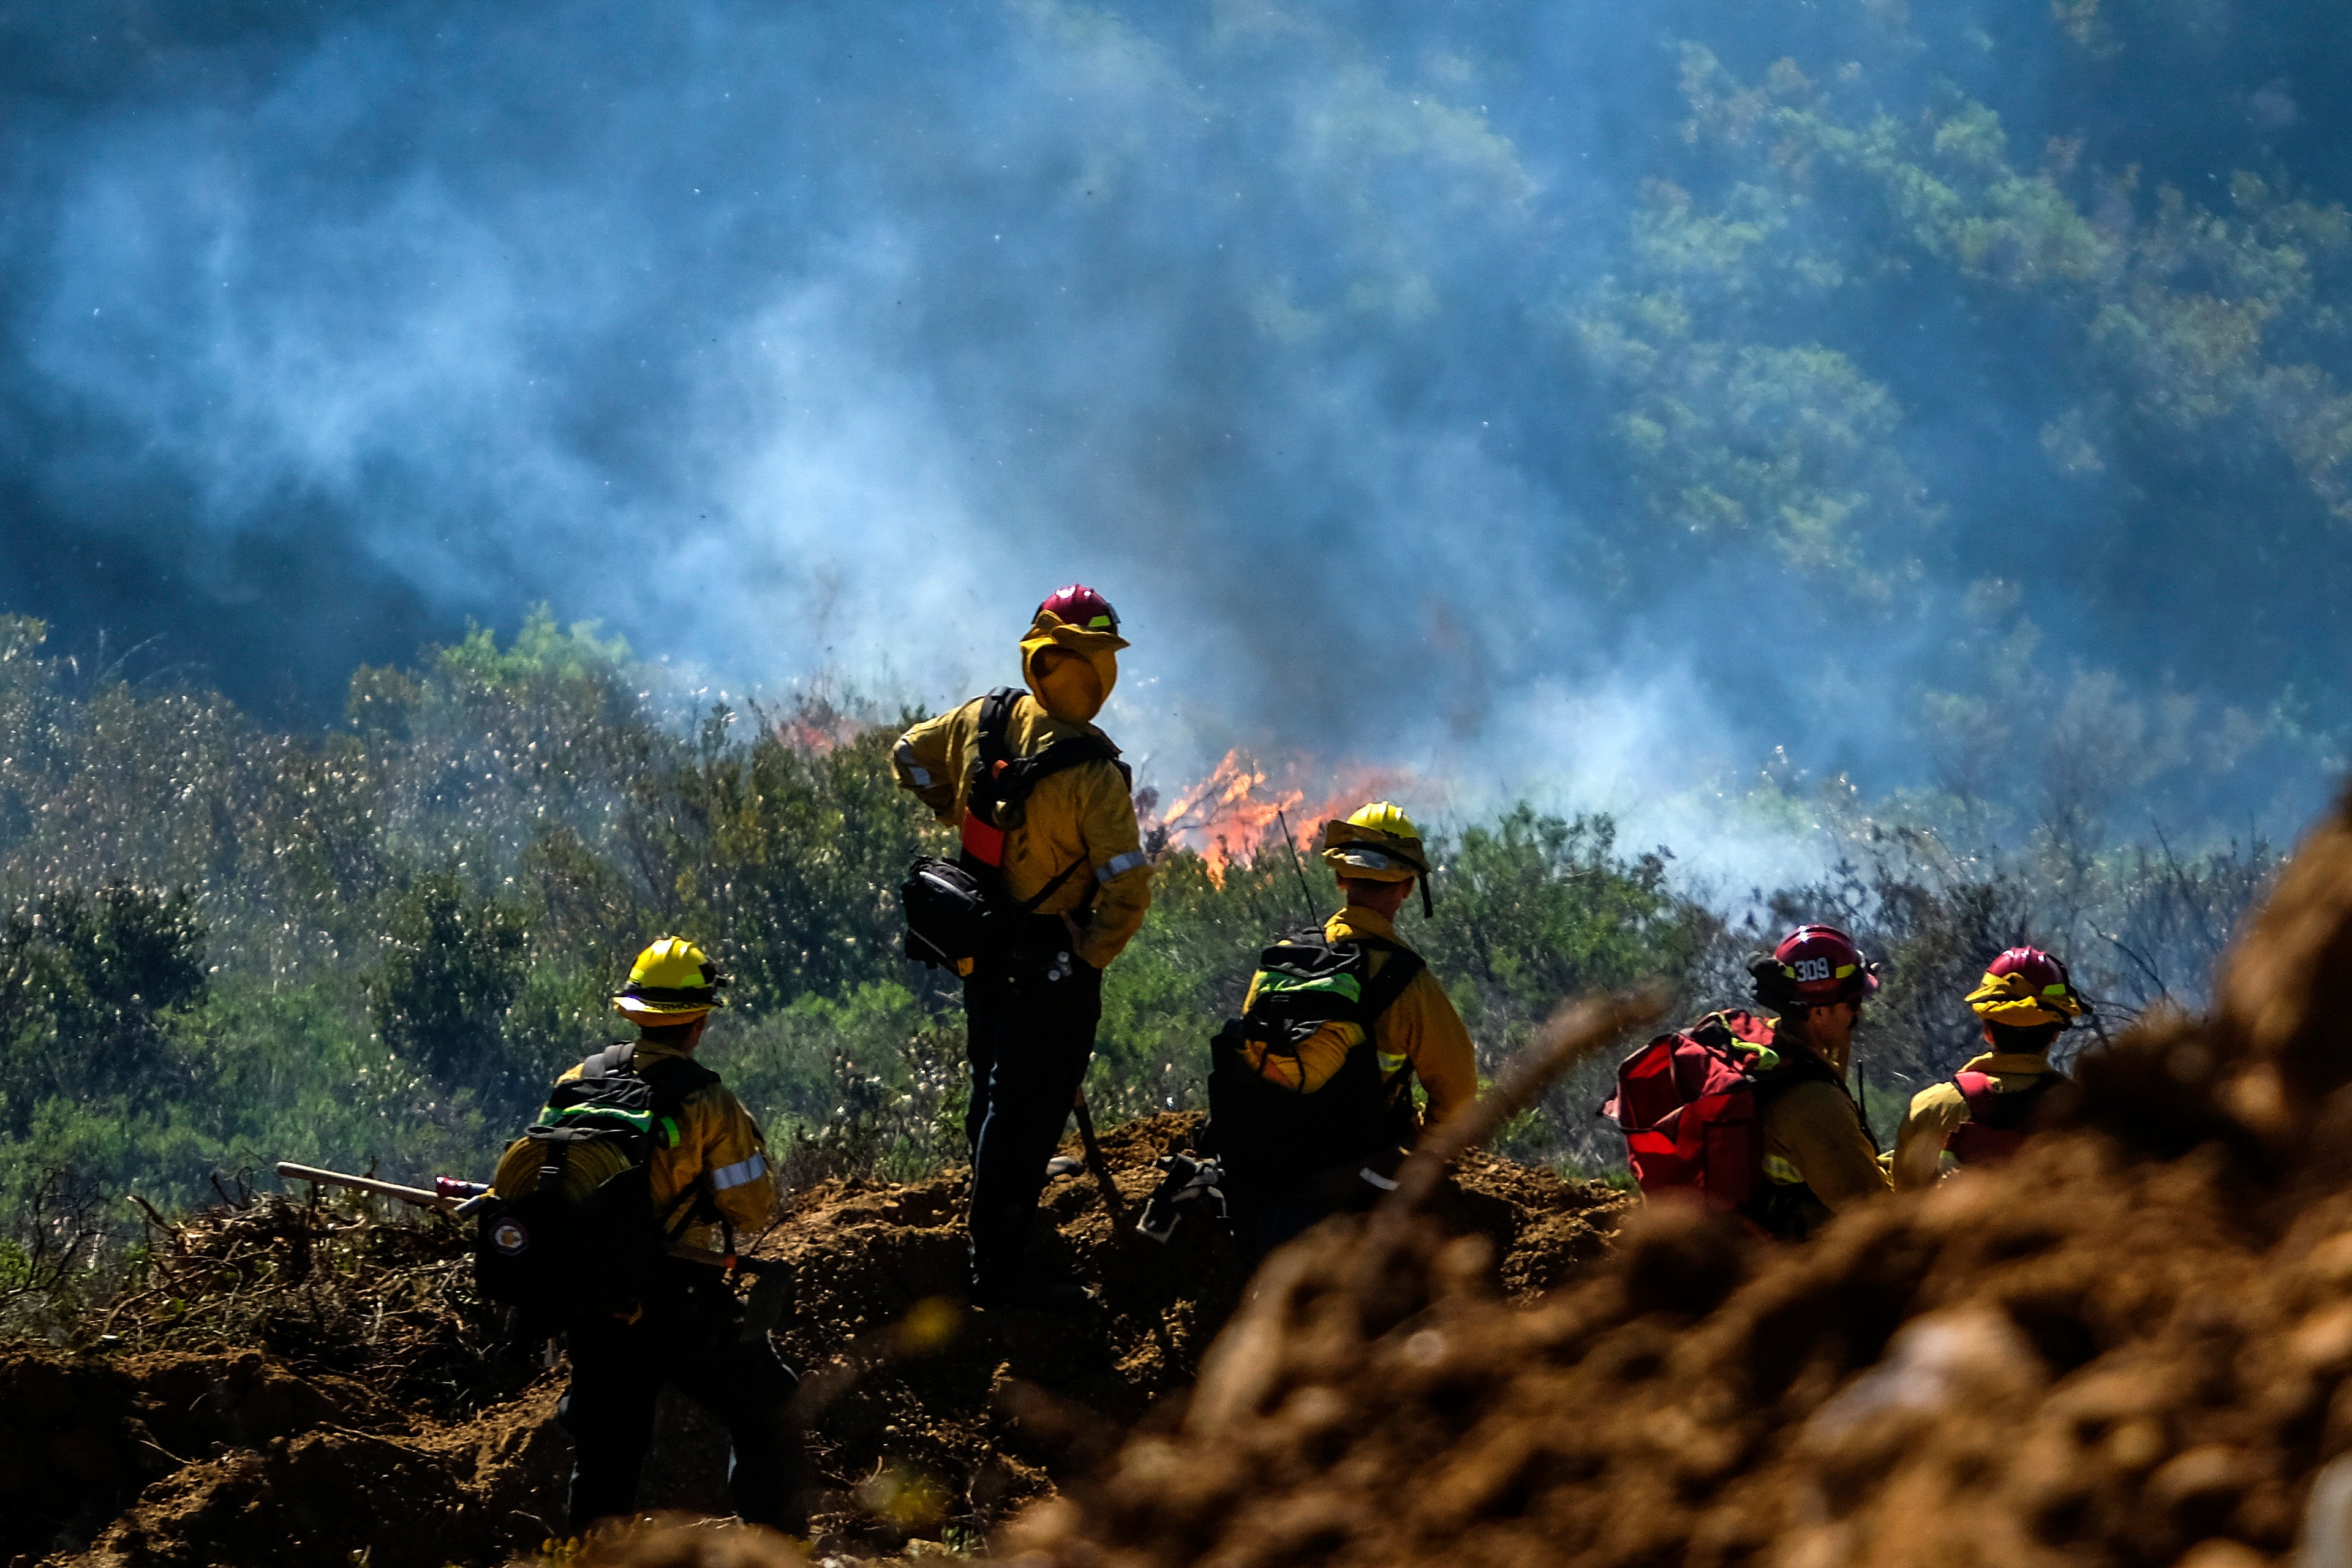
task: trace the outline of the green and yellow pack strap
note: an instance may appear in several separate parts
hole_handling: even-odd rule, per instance
[[[677,1119],[684,1100],[698,1089],[719,1081],[719,1075],[691,1060],[673,1057],[638,1067],[635,1042],[620,1042],[587,1055],[576,1077],[557,1084],[529,1135],[547,1151],[538,1181],[542,1189],[560,1182],[572,1147],[590,1140],[619,1138],[632,1152],[631,1163],[641,1163],[658,1150],[676,1147],[681,1136]],[[726,1224],[712,1197],[707,1174],[700,1175],[654,1217],[673,1241],[698,1219]],[[688,1210],[673,1228],[667,1223],[682,1207]]]
[[[1332,943],[1321,928],[1310,928],[1262,950],[1256,993],[1244,1022],[1289,1026],[1286,1031],[1301,1039],[1326,1022],[1352,1022],[1370,1035],[1378,1020],[1425,968],[1425,960],[1407,946],[1367,934]],[[1388,955],[1375,973],[1370,956],[1377,951]]]

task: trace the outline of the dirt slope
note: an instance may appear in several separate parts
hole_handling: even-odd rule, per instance
[[[498,1321],[467,1290],[463,1240],[449,1227],[379,1223],[359,1209],[320,1209],[267,1198],[198,1218],[164,1240],[158,1273],[92,1327],[112,1343],[87,1352],[0,1346],[0,1562],[39,1557],[94,1565],[345,1563],[363,1549],[373,1568],[492,1563],[538,1547],[558,1518],[570,1445],[551,1421],[559,1383],[522,1347],[500,1347]],[[804,1384],[824,1527],[846,1551],[890,1551],[909,1536],[967,1540],[1109,1455],[1127,1428],[1191,1382],[1243,1285],[1239,1260],[1220,1227],[1189,1220],[1169,1246],[1115,1240],[1090,1178],[1055,1181],[1037,1246],[1102,1288],[1099,1306],[1072,1317],[962,1311],[961,1173],[908,1186],[835,1182],[804,1193],[760,1252],[778,1261],[778,1339]],[[1478,1157],[1445,1200],[1450,1223],[1490,1237],[1502,1289],[1540,1289],[1601,1253],[1622,1198]],[[642,1503],[720,1512],[720,1438],[688,1405],[665,1410],[666,1434]],[[1171,1114],[1113,1131],[1104,1141],[1117,1179],[1134,1210],[1158,1177],[1150,1162],[1189,1139],[1195,1119]]]
[[[2242,1568],[2283,1561],[2306,1537],[2313,1564],[2352,1563],[2352,1051],[2341,1022],[2352,983],[2352,825],[2339,818],[2307,845],[2226,972],[2215,1020],[2146,1032],[2088,1065],[2081,1125],[2042,1140],[2015,1164],[1845,1220],[1811,1248],[1758,1248],[1694,1211],[1650,1209],[1627,1226],[1615,1257],[1528,1312],[1496,1301],[1471,1244],[1423,1226],[1318,1240],[1276,1258],[1258,1297],[1215,1349],[1181,1427],[1131,1439],[1101,1481],[1034,1510],[1008,1534],[1007,1549],[1033,1566],[1366,1563],[1685,1565]]]

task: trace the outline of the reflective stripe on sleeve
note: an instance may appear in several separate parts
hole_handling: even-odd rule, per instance
[[[1148,864],[1149,857],[1143,850],[1139,849],[1114,857],[1097,871],[1098,881],[1105,882]]]
[[[910,744],[902,739],[895,749],[894,755],[896,760],[905,770],[912,783],[919,788],[929,788],[933,783],[932,775],[918,763]]]
[[[767,1163],[762,1153],[755,1152],[743,1161],[719,1169],[711,1173],[710,1181],[713,1191],[725,1191],[746,1184],[762,1175],[767,1170]]]

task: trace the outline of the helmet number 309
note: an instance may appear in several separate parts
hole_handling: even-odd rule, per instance
[[[1828,958],[1799,959],[1792,966],[1795,978],[1801,983],[1826,980],[1832,978],[1832,963]]]

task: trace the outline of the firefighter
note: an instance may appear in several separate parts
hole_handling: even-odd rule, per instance
[[[1880,986],[1878,978],[1850,935],[1833,927],[1808,924],[1792,931],[1769,954],[1759,954],[1748,965],[1759,1004],[1775,1014],[1771,1048],[1776,1064],[1758,1076],[1755,1095],[1764,1143],[1764,1191],[1755,1206],[1759,1225],[1786,1239],[1803,1239],[1837,1213],[1887,1194],[1891,1184],[1861,1108],[1848,1087],[1852,1043],[1863,1004]]]
[[[1230,1022],[1213,1046],[1211,1137],[1251,1249],[1257,1258],[1334,1213],[1366,1207],[1393,1184],[1393,1173],[1423,1126],[1434,1127],[1468,1109],[1477,1091],[1472,1040],[1442,984],[1395,931],[1396,916],[1417,886],[1427,915],[1429,862],[1419,827],[1395,805],[1381,800],[1324,827],[1320,856],[1336,875],[1343,908],[1324,923],[1266,948],[1246,994],[1242,1017]],[[1417,1079],[1426,1091],[1426,1112],[1416,1113],[1412,1090]]]
[[[646,1168],[653,1215],[668,1245],[709,1261],[663,1254],[635,1298],[618,1309],[571,1316],[564,1324],[572,1376],[556,1414],[577,1448],[569,1493],[569,1525],[575,1536],[599,1520],[631,1513],[653,1432],[657,1395],[668,1384],[699,1404],[727,1428],[731,1445],[730,1494],[741,1519],[798,1536],[806,1532],[799,1436],[788,1411],[796,1383],[763,1334],[741,1337],[742,1312],[724,1263],[765,1229],[778,1193],[760,1128],[714,1073],[693,1059],[727,981],[693,942],[669,936],[643,950],[612,1007],[639,1031],[632,1047],[617,1047],[564,1073],[558,1085],[576,1084],[585,1072],[621,1072],[651,1082],[654,1132]],[[516,1163],[537,1165],[543,1145],[520,1139],[502,1163],[494,1187],[506,1194],[529,1184]]]
[[[1101,1005],[1102,973],[1140,927],[1150,902],[1150,859],[1142,848],[1127,768],[1095,719],[1118,680],[1118,653],[1129,647],[1113,607],[1094,589],[1073,584],[1043,601],[1019,647],[1025,692],[1003,688],[908,730],[893,752],[898,780],[961,836],[961,863],[978,879],[1014,928],[1006,942],[966,964],[963,978],[971,1091],[965,1126],[973,1152],[970,1234],[972,1299],[978,1306],[1076,1310],[1088,1300],[1076,1281],[1030,1268],[1024,1255],[1047,1168],[1091,1057]]]
[[[1893,1164],[1894,1184],[1903,1191],[1932,1186],[1954,1168],[1995,1164],[2008,1158],[2024,1140],[2031,1120],[2071,1081],[2049,1061],[2049,1052],[2063,1033],[2090,1014],[2063,962],[2033,946],[2019,946],[1997,955],[1966,1001],[1979,1020],[1987,1051],[1969,1060],[1953,1079],[1929,1087],[1914,1097],[1898,1135]]]

